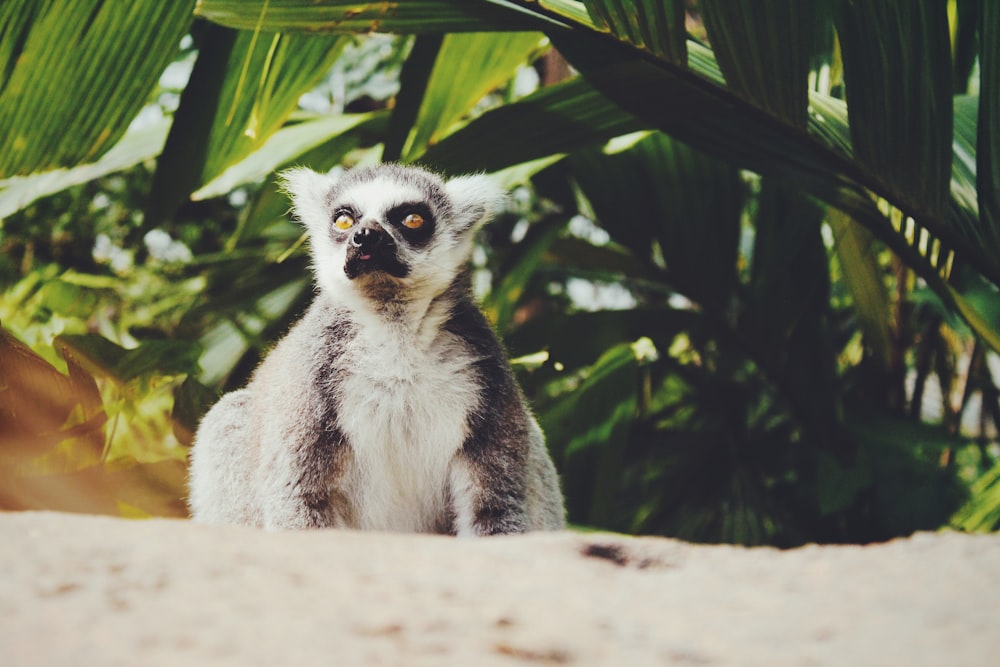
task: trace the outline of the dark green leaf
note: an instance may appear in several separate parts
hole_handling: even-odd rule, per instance
[[[502,333],[507,330],[525,287],[537,268],[543,254],[565,226],[568,220],[564,217],[552,217],[532,229],[528,236],[521,244],[525,249],[520,250],[518,260],[503,276],[499,283],[484,300],[482,306],[484,312],[498,332]]]
[[[945,524],[966,498],[966,493],[959,483],[953,469],[939,465],[941,457],[946,450],[965,444],[963,440],[941,428],[890,415],[874,413],[863,409],[852,409],[845,417],[845,424],[866,455],[874,475],[874,506],[889,533],[905,535],[918,530],[930,530]]]
[[[816,493],[818,508],[821,515],[826,516],[844,511],[857,501],[859,494],[873,485],[874,477],[870,461],[865,457],[858,457],[849,465],[845,465],[834,456],[824,451],[820,451],[817,458]]]
[[[193,376],[189,376],[173,392],[174,403],[171,418],[174,435],[182,445],[191,446],[194,441],[194,435],[201,419],[218,397],[216,393],[196,380]]]
[[[169,219],[180,204],[205,181],[201,177],[208,158],[209,140],[218,110],[237,36],[235,31],[211,25],[203,37],[204,41],[186,87],[182,93],[163,151],[158,160],[145,213],[145,221],[151,228]]]
[[[421,35],[415,39],[410,53],[403,65],[400,74],[400,88],[390,119],[383,150],[383,160],[388,161],[399,161],[405,150],[407,142],[427,93],[427,87],[433,73],[434,66],[445,38],[440,35]]]
[[[609,155],[593,151],[570,158],[573,173],[603,226],[638,258],[651,266],[654,262],[654,240],[665,262],[668,277],[681,292],[718,314],[726,308],[736,286],[736,262],[744,189],[737,170],[664,135],[657,133],[644,138],[627,150]]]
[[[860,162],[899,192],[905,192],[923,208],[937,216],[945,213],[951,170],[952,106],[951,60],[946,3],[920,0],[901,0],[897,2],[857,2],[837,0],[835,17],[842,50],[854,153]],[[920,221],[919,211],[906,211]]]
[[[584,3],[597,29],[609,32],[618,39],[645,50],[677,65],[686,66],[687,60],[685,21],[685,8],[683,0],[641,0],[637,3],[630,0],[585,0]]]
[[[79,367],[94,376],[104,376],[123,384],[137,378],[153,375],[173,375],[197,373],[201,349],[197,344],[179,340],[150,340],[129,351],[97,334],[69,334],[56,337],[56,343],[65,355],[72,355]]]
[[[980,40],[980,89],[977,155],[977,179],[980,215],[983,222],[984,233],[990,240],[990,246],[995,252],[1000,243],[1000,3],[989,0],[982,0],[982,18]]]
[[[818,28],[817,3],[786,0],[703,0],[701,6],[712,47],[730,89],[795,127],[805,129],[807,124],[808,88],[807,81],[811,59],[817,47]]]
[[[620,472],[629,429],[637,411],[641,366],[649,362],[656,351],[647,338],[631,343],[625,343],[607,350],[584,374],[578,386],[573,386],[555,403],[539,414],[550,448],[558,461],[562,461],[564,467],[577,470],[574,478],[585,482],[592,491],[588,493],[580,493],[573,489],[568,490],[571,499],[570,518],[607,526],[608,510],[613,506],[621,481]]]
[[[551,362],[557,362],[570,372],[589,364],[604,351],[623,343],[636,340],[641,337],[649,337],[662,347],[668,346],[676,334],[699,326],[699,315],[693,311],[674,310],[665,308],[638,308],[630,310],[564,313],[531,320],[511,331],[504,339],[514,354],[526,354],[546,349]],[[578,332],[588,332],[582,337]]]
[[[838,392],[833,343],[830,339],[829,310],[830,285],[827,255],[821,234],[822,210],[814,201],[769,178],[764,178],[759,197],[749,290],[740,330],[764,372],[779,386],[813,442],[826,442],[835,447],[837,443],[835,428],[838,418]]]

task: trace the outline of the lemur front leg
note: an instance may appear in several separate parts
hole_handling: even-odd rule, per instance
[[[347,441],[329,418],[314,422],[287,419],[269,429],[262,437],[264,455],[261,462],[263,524],[268,529],[294,529],[346,527],[351,509],[338,485],[351,454]]]
[[[526,507],[526,490],[527,430],[519,425],[505,427],[487,419],[480,420],[452,462],[450,470],[450,494],[454,533],[459,536],[480,536],[523,533],[529,528]]]

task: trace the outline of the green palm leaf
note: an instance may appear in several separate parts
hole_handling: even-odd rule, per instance
[[[692,86],[679,76],[638,60],[603,68],[584,79],[575,79],[542,90],[516,103],[490,111],[428,150],[423,160],[447,171],[495,170],[557,152],[571,152],[628,132],[657,127],[713,154],[757,171],[783,175],[823,199],[861,212],[867,225],[883,225],[884,236],[898,235],[877,211],[859,179],[861,175],[842,151],[849,148],[846,109],[839,101],[818,94],[812,97],[818,111],[810,118],[809,135],[791,130],[755,110],[747,114],[719,101],[710,90]],[[720,76],[708,51],[691,43],[692,66],[711,76]],[[901,238],[896,245],[906,245]]]
[[[0,5],[0,138],[0,178],[75,165],[96,160],[122,137],[132,120],[146,101],[162,72],[175,56],[181,39],[191,22],[193,0],[170,2],[141,1],[121,3],[104,0],[69,0],[62,2],[27,0],[8,0]]]
[[[1000,253],[984,248],[952,220],[954,205],[946,206],[951,144],[950,76],[940,52],[947,47],[945,23],[936,3],[839,3],[837,17],[846,36],[845,57],[858,115],[849,135],[863,146],[859,155],[844,150],[843,133],[822,127],[830,118],[809,118],[809,135],[802,133],[802,95],[813,30],[801,30],[802,24],[815,25],[816,12],[800,3],[778,3],[784,11],[761,11],[748,3],[705,3],[713,44],[725,62],[730,88],[723,87],[712,53],[690,42],[687,68],[672,57],[678,24],[662,18],[654,6],[605,0],[581,4],[567,0],[482,1],[475,4],[477,20],[457,20],[457,5],[451,2],[407,3],[394,12],[369,5],[347,12],[347,3],[330,1],[306,8],[303,1],[273,1],[261,19],[261,3],[224,3],[205,0],[200,11],[212,19],[248,26],[255,15],[263,23],[305,29],[311,16],[313,29],[358,30],[364,27],[405,32],[451,29],[507,29],[527,16],[560,22],[575,29],[549,31],[560,48],[599,91],[641,119],[640,126],[658,128],[715,154],[763,173],[779,173],[834,204],[859,206],[869,190],[912,216],[911,230],[893,228],[888,217],[857,216],[881,238],[898,236],[894,243],[917,249],[909,254],[929,258],[928,248],[946,246],[1000,285]],[[557,118],[568,116],[574,126],[557,130],[563,137],[583,141],[586,129],[577,124],[576,110],[559,109],[540,130],[520,124],[520,134],[539,141],[524,160],[570,149],[548,134]],[[506,145],[498,152],[477,151],[487,165],[463,165],[463,170],[515,165],[518,148]],[[902,101],[894,100],[886,81],[887,63],[902,57],[907,80]],[[470,126],[461,140],[481,139],[489,126],[506,127],[527,108],[497,114],[478,127]],[[447,138],[427,153],[426,159],[456,166],[461,148]],[[874,28],[894,16],[897,20],[886,46],[868,52]],[[920,127],[937,138],[915,150],[907,132]],[[903,133],[892,125],[914,103],[918,110]],[[928,40],[927,53],[904,50],[906,40]],[[881,143],[879,132],[863,126],[870,120],[895,138]],[[815,93],[811,98],[814,106],[835,106]],[[423,29],[415,22],[418,11],[425,12]],[[323,23],[322,12],[341,13]],[[634,118],[626,115],[620,125],[634,125]],[[667,3],[664,16],[673,16],[673,3]],[[439,16],[458,23],[434,23]],[[597,135],[609,129],[602,119]],[[847,127],[846,118],[831,121]],[[557,103],[557,93],[544,100]]]
[[[724,313],[737,286],[736,269],[741,213],[746,193],[736,168],[712,158],[660,133],[655,133],[639,141],[627,150],[609,155],[596,150],[576,155],[569,160],[573,173],[598,218],[619,242],[630,248],[637,258],[649,265],[654,265],[653,246],[657,247],[670,279],[679,290],[714,314]]]
[[[985,234],[990,238],[990,247],[996,250],[1000,245],[1000,3],[983,0],[982,5],[982,18],[980,40],[980,60],[981,80],[977,152],[979,209]]]
[[[945,3],[907,0],[899,2],[839,2],[835,13],[842,50],[855,158],[905,199],[896,203],[899,207],[922,219],[921,211],[928,211],[929,223],[945,210],[951,171],[952,99],[950,44]]]
[[[75,185],[89,182],[110,174],[130,168],[146,160],[153,159],[160,153],[169,129],[169,123],[165,120],[151,125],[132,129],[97,161],[65,169],[58,169],[0,180],[0,220],[45,196],[53,194]]]
[[[877,259],[874,237],[870,232],[836,209],[829,209],[825,218],[834,233],[834,249],[841,268],[841,277],[850,292],[866,342],[874,358],[888,368],[891,345],[891,300],[883,279]]]
[[[557,25],[552,21],[503,0],[407,0],[403,2],[360,2],[347,0],[200,0],[196,10],[199,15],[213,22],[242,30],[291,31],[318,33],[349,33],[392,32],[406,34],[431,34],[506,30],[519,31],[539,29],[546,24]]]
[[[207,34],[189,83],[182,96],[170,134],[158,163],[146,213],[146,223],[151,226],[171,215],[178,205],[193,192],[262,146],[296,108],[300,96],[315,85],[328,70],[348,41],[343,37],[292,35],[258,32],[236,32],[214,25]]]
[[[818,40],[817,3],[792,0],[738,0],[703,0],[701,6],[714,52],[730,89],[738,95],[751,101],[795,127],[805,128],[807,120],[808,94],[807,84],[810,62]]]
[[[584,3],[596,27],[670,62],[683,66],[687,63],[686,35],[684,20],[684,2],[680,0],[642,0],[635,2],[628,0],[589,0]]]
[[[416,119],[402,153],[402,160],[412,160],[419,156],[427,146],[437,142],[487,94],[510,80],[518,68],[531,61],[531,55],[540,49],[543,37],[540,33],[470,33],[449,35],[444,38],[425,89]]]

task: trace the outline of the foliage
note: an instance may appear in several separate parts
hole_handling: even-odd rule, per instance
[[[106,0],[51,0],[0,7],[0,129],[17,140],[0,150],[1,280],[0,504],[5,507],[56,507],[137,515],[183,515],[183,464],[196,420],[218,393],[243,384],[268,344],[288,327],[310,299],[301,232],[289,220],[274,174],[292,163],[327,170],[385,159],[423,163],[449,173],[489,171],[515,192],[511,209],[484,231],[474,258],[476,285],[485,310],[507,342],[526,393],[533,400],[563,478],[572,522],[609,529],[749,544],[876,540],[949,524],[968,530],[994,530],[1000,521],[998,470],[1000,303],[996,114],[1000,101],[1000,13],[988,2],[719,1],[427,0],[398,4],[292,0],[201,0],[197,4],[138,2],[119,15]],[[44,59],[37,44],[67,45]]]

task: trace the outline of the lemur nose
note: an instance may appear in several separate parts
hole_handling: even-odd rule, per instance
[[[352,245],[358,248],[363,248],[370,249],[374,248],[382,242],[382,233],[375,229],[368,227],[363,227],[355,231],[351,239]]]

